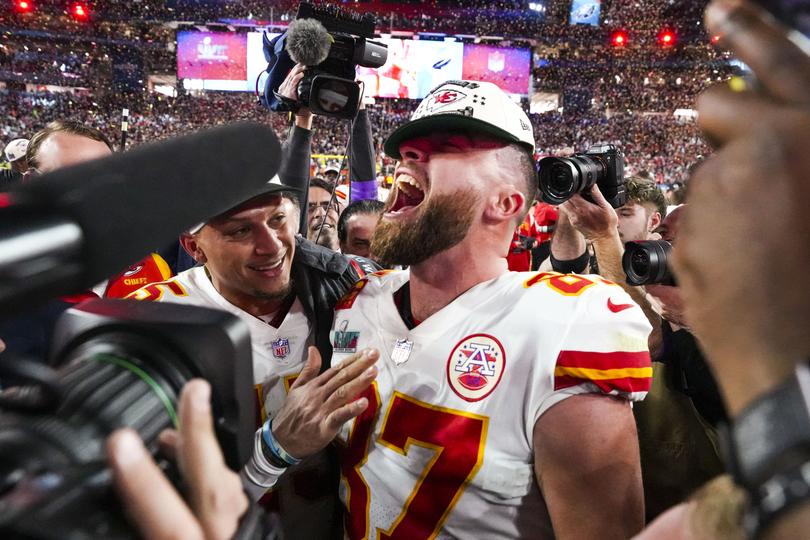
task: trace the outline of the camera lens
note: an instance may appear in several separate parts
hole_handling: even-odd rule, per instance
[[[625,243],[625,251],[622,262],[623,268],[627,278],[627,283],[634,286],[653,284],[675,285],[674,277],[670,269],[668,260],[671,252],[671,243],[661,240],[659,241],[649,241],[629,242]]]
[[[650,261],[649,252],[642,250],[633,251],[631,258],[631,265],[633,272],[637,275],[645,276],[649,275],[650,269]]]
[[[556,205],[566,201],[575,194],[585,192],[605,174],[606,167],[600,158],[580,154],[567,158],[561,158],[549,157],[541,159],[538,165],[539,169],[539,182],[544,201],[550,204]]]
[[[567,200],[578,191],[580,180],[579,172],[570,158],[560,158],[548,157],[540,160],[539,165],[539,182],[545,201],[551,204],[557,205]]]

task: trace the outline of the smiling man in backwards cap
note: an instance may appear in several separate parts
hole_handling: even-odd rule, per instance
[[[298,193],[275,177],[241,204],[192,228],[179,239],[183,247],[201,265],[188,270],[165,282],[150,284],[133,293],[130,298],[197,305],[232,312],[247,324],[251,333],[254,378],[261,419],[274,415],[286,398],[288,382],[299,373],[310,356],[318,356],[307,348],[314,344],[325,359],[330,357],[329,332],[334,305],[365,273],[376,269],[373,263],[359,258],[352,259],[316,245],[296,235],[299,222]],[[337,488],[335,475],[331,475],[328,455],[321,453],[299,470],[299,476],[291,475],[276,489],[285,509],[281,519],[286,538],[328,538],[340,521],[334,494]],[[315,486],[306,486],[308,476],[319,479]],[[258,499],[265,491],[257,488],[251,494]],[[313,513],[320,515],[320,520],[311,520]],[[302,494],[297,491],[302,484],[306,488]]]
[[[342,498],[347,511],[348,538],[558,538],[626,539],[643,528],[644,516],[637,436],[630,403],[646,396],[652,371],[646,346],[650,326],[640,309],[620,287],[593,277],[508,272],[506,258],[513,232],[526,215],[536,191],[533,130],[525,113],[498,87],[488,82],[450,81],[437,87],[423,100],[410,121],[392,133],[385,145],[386,153],[399,159],[392,191],[372,241],[372,251],[388,264],[410,265],[409,270],[372,275],[335,309],[333,366],[349,362],[354,351],[374,350],[376,382],[361,392],[356,404],[363,414],[335,429],[344,449]],[[329,417],[313,431],[306,415],[285,406],[271,424],[276,442],[291,455],[301,459],[330,440]],[[300,404],[323,394],[323,382],[301,375],[293,390]]]

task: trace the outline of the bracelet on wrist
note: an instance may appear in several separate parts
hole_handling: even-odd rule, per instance
[[[285,468],[299,464],[302,460],[290,455],[278,442],[275,438],[272,431],[272,418],[264,423],[262,430],[262,439],[265,444],[263,446],[263,453],[269,462],[275,467]]]

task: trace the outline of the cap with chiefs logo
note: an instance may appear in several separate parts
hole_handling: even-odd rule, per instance
[[[488,134],[502,140],[522,144],[534,151],[534,137],[531,123],[522,108],[494,83],[479,81],[447,81],[437,87],[426,96],[411,117],[410,121],[396,129],[385,142],[384,149],[387,155],[400,159],[399,147],[402,142],[412,138],[442,131],[468,131]]]

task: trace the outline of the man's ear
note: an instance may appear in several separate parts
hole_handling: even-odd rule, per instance
[[[484,219],[498,222],[512,220],[516,223],[515,226],[519,226],[518,220],[523,214],[523,210],[525,203],[525,197],[522,192],[511,186],[504,186],[503,189],[499,190],[490,197],[489,203],[484,213]]]
[[[651,215],[649,219],[648,226],[648,232],[652,232],[657,230],[660,225],[662,221],[661,215],[659,211],[654,211]]]
[[[198,235],[194,235],[187,233],[182,233],[179,239],[180,243],[187,253],[198,263],[203,264],[207,262],[207,258],[198,241]]]

